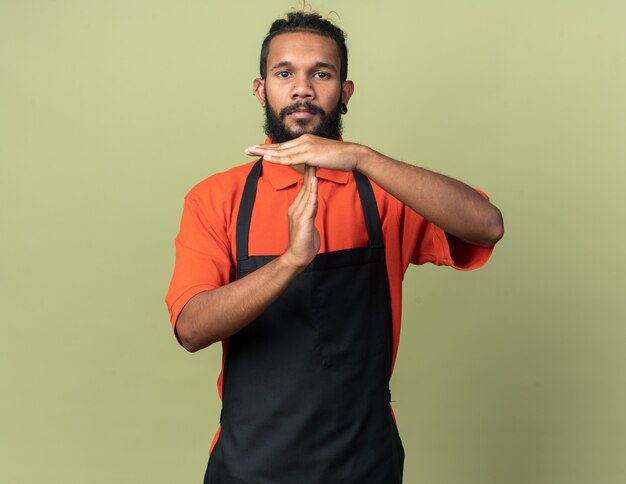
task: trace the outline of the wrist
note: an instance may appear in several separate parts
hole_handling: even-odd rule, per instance
[[[356,145],[355,161],[355,170],[360,172],[364,174],[368,171],[368,168],[374,160],[375,151],[367,146],[363,145]]]
[[[284,271],[290,275],[290,276],[294,277],[304,270],[307,267],[308,263],[304,263],[287,250],[275,260],[277,260],[278,269]]]

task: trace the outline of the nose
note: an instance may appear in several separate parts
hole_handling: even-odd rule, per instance
[[[299,76],[295,78],[291,95],[292,100],[305,99],[309,100],[315,97],[315,92],[311,80],[308,76]]]

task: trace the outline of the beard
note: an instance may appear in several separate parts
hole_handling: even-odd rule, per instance
[[[338,139],[342,133],[341,102],[338,102],[334,109],[328,114],[320,107],[312,104],[307,101],[300,101],[284,108],[277,114],[271,107],[266,96],[265,101],[265,120],[264,127],[266,135],[272,140],[272,143],[280,143],[294,139],[304,134],[311,134],[322,137],[332,139]],[[298,110],[304,108],[313,114],[317,114],[321,117],[317,126],[312,128],[305,128],[309,120],[301,119],[295,120],[298,127],[295,131],[289,128],[284,121],[286,116]]]

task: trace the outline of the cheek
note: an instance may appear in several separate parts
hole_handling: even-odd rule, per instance
[[[285,99],[285,97],[275,90],[266,90],[265,95],[265,100],[269,105],[275,112],[279,112],[284,107],[289,104],[289,98]]]
[[[342,94],[341,90],[335,87],[329,88],[324,92],[324,99],[326,100],[324,108],[328,110],[331,110],[337,106],[341,102]]]
[[[290,88],[285,84],[287,83],[271,82],[268,80],[265,85],[265,93],[268,99],[272,100],[273,99],[278,99],[290,96],[289,95]]]

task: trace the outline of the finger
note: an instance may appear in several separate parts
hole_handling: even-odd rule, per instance
[[[302,200],[302,204],[301,206],[302,210],[305,210],[309,200],[311,193],[311,174],[310,169],[309,171],[305,165],[304,170],[304,175],[301,190],[303,194]]]
[[[286,148],[290,148],[298,145],[301,143],[300,138],[296,138],[282,143],[278,143],[257,145],[252,145],[248,147],[244,150],[247,154],[257,153],[259,154],[268,150],[281,150]]]
[[[315,176],[314,172],[311,171],[308,166],[304,165],[303,170],[304,168],[303,175],[303,187],[307,192],[310,191],[311,187],[311,179]]]
[[[300,164],[306,161],[307,152],[302,146],[293,146],[280,149],[275,149],[259,148],[246,154],[262,156],[273,163],[288,165]]]
[[[271,160],[272,162],[277,163],[284,155],[282,150],[273,149],[269,149],[265,147],[253,148],[255,149],[247,148],[244,150],[245,154],[249,156],[261,156],[265,159]]]
[[[314,218],[317,210],[317,180],[315,176],[315,167],[305,167],[304,175],[302,185],[297,197],[292,204],[292,215],[295,220],[306,220],[312,217]],[[311,208],[311,204],[313,204],[313,208]]]
[[[287,165],[310,164],[315,155],[315,154],[312,150],[308,149],[306,145],[296,145],[284,148],[280,150],[275,150],[269,151],[263,156],[273,163],[278,164]]]
[[[267,150],[269,145],[253,145],[246,148],[245,148],[244,152],[247,154],[257,154],[259,155],[263,153]],[[277,145],[272,145],[270,149],[275,149]]]
[[[306,184],[303,183],[294,200],[291,205],[291,207],[294,212],[294,214],[298,212],[299,212],[300,206],[301,203],[307,192],[307,189]]]
[[[308,166],[307,167],[305,164],[304,169],[303,186],[308,185],[309,185],[311,177],[311,171]]]
[[[306,142],[309,138],[310,134],[308,137],[306,134],[293,139],[280,143],[274,143],[259,145],[252,145],[252,147],[262,148],[279,149],[294,147]]]
[[[297,154],[289,156],[281,154],[279,155],[271,154],[263,155],[263,158],[268,161],[275,164],[286,165],[290,165],[288,166],[303,164],[306,162],[306,156],[303,154]]]
[[[314,220],[317,213],[317,198],[318,180],[314,175],[309,178],[307,194],[306,202],[304,207],[303,218],[308,219]]]
[[[316,180],[315,173],[315,168],[305,165],[304,170],[303,188],[305,188],[305,193],[306,201],[305,206],[308,206],[312,199],[316,198],[317,194],[314,185]]]

